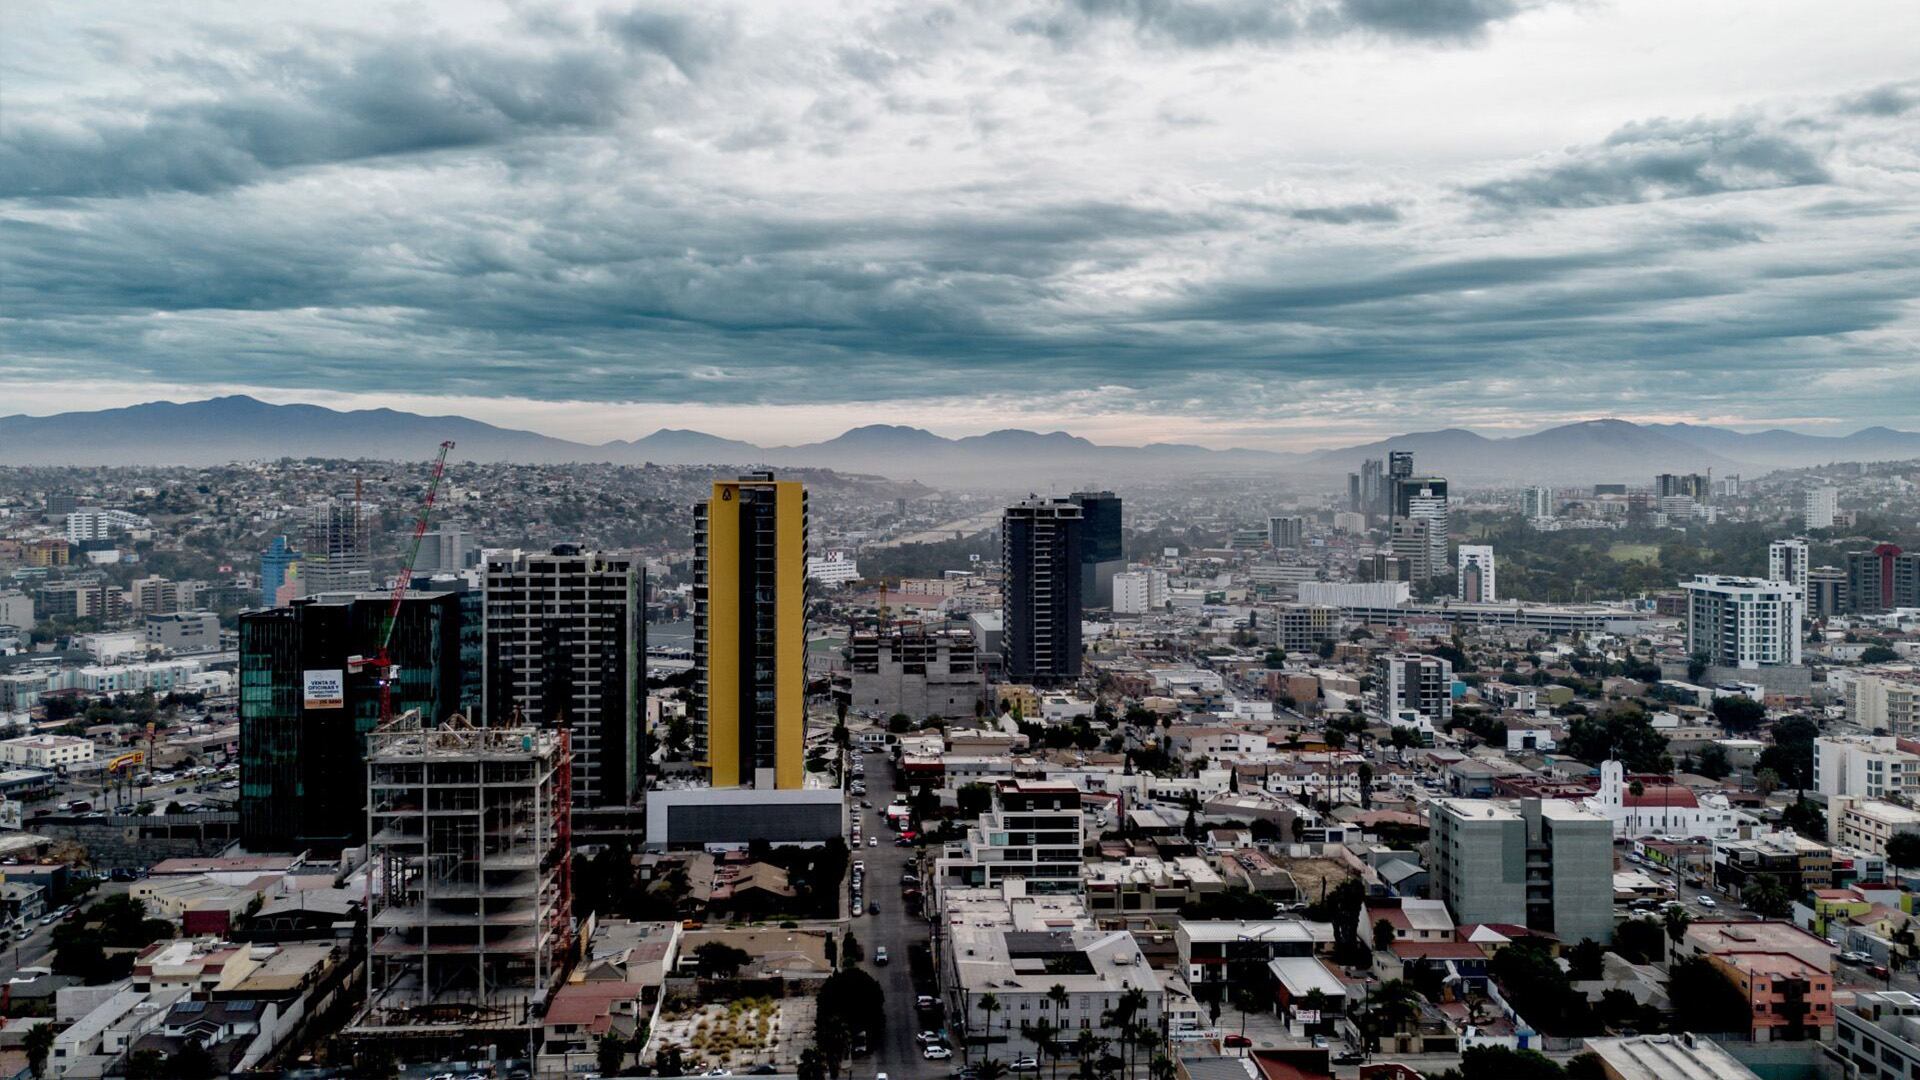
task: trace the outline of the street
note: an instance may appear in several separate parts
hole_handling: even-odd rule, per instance
[[[22,968],[40,966],[51,967],[53,952],[52,934],[58,923],[42,926],[39,919],[32,921],[30,936],[24,940],[8,939],[0,953],[0,982],[16,977]],[[79,902],[82,906],[89,906],[107,897],[127,893],[131,885],[123,882],[104,882]]]
[[[862,824],[862,846],[852,858],[864,860],[863,902],[880,904],[880,914],[854,916],[849,924],[866,953],[865,968],[879,980],[886,999],[886,1032],[872,1047],[872,1057],[855,1061],[853,1076],[866,1077],[882,1071],[892,1079],[947,1076],[949,1063],[924,1061],[914,1035],[920,1030],[911,971],[910,949],[929,940],[926,919],[908,914],[901,898],[901,875],[914,867],[918,849],[893,845],[897,835],[887,828],[882,811],[896,793],[892,764],[885,754],[854,755],[866,764],[867,795],[853,798],[853,812]],[[887,948],[890,961],[884,966],[873,963],[879,946]],[[857,806],[862,797],[874,805],[870,810]]]

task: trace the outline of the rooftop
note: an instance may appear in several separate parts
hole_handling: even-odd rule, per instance
[[[1586,1048],[1606,1062],[1608,1074],[1622,1080],[1758,1080],[1757,1076],[1711,1040],[1693,1034],[1586,1039]]]

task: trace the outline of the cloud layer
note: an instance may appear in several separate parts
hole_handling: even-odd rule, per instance
[[[866,402],[894,421],[968,400],[1056,419],[1174,416],[1227,442],[1283,444],[1295,430],[1538,423],[1600,413],[1861,425],[1920,416],[1915,300],[1920,288],[1920,83],[1906,80],[1898,39],[1920,21],[1908,4],[1824,28],[1795,86],[1726,96],[1797,21],[1825,22],[1817,4],[1779,5],[1734,29],[1654,2],[1597,6],[1493,0],[977,0],[948,4],[567,6],[526,0],[499,8],[340,6],[263,25],[254,6],[196,6],[189,21],[137,6],[45,5],[3,57],[11,98],[0,131],[0,389],[59,378],[83,408],[89,386],[113,384],[700,406],[816,405],[837,419]],[[1699,80],[1644,42],[1710,44]]]

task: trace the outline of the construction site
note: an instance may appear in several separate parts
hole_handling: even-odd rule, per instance
[[[520,726],[479,729],[457,714],[440,727],[424,727],[417,712],[408,712],[371,732],[368,749],[368,991],[365,1007],[347,1033],[354,1040],[446,1041],[453,1049],[493,1041],[509,1054],[523,1051],[534,1036],[544,1004],[563,978],[570,947],[571,764],[567,731]]]

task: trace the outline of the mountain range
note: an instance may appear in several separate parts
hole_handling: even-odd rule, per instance
[[[474,461],[816,467],[932,482],[1036,490],[1059,484],[1111,482],[1130,478],[1277,472],[1336,477],[1392,450],[1414,451],[1417,470],[1468,483],[1527,481],[1544,483],[1647,482],[1658,472],[1746,473],[1840,462],[1920,458],[1920,433],[1874,427],[1843,436],[1819,436],[1779,429],[1751,433],[1691,424],[1639,424],[1617,419],[1580,421],[1525,435],[1496,438],[1461,429],[1415,432],[1361,445],[1301,453],[1167,444],[1104,446],[1069,433],[1009,429],[955,439],[899,424],[862,426],[825,441],[793,446],[763,446],[689,430],[663,429],[636,439],[587,444],[452,416],[429,416],[386,409],[341,411],[305,404],[274,405],[240,395],[184,403],[162,402],[41,417],[0,416],[0,463],[18,465],[205,465],[293,457],[422,459],[443,439],[456,440],[455,458]]]

